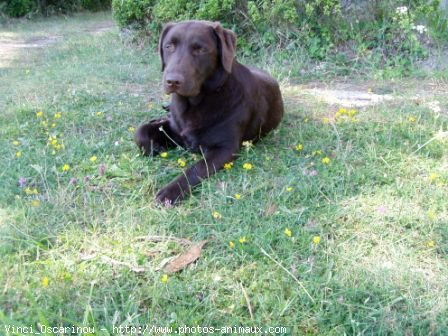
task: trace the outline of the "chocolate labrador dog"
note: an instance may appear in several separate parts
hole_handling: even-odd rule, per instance
[[[135,141],[146,155],[153,155],[178,145],[195,152],[203,153],[203,159],[196,163],[159,191],[156,196],[157,200],[165,204],[172,204],[182,199],[190,192],[191,188],[223,167],[225,163],[233,161],[239,151],[243,141],[255,141],[276,127],[282,118],[284,110],[282,98],[278,83],[268,74],[258,69],[239,64],[235,59],[236,37],[232,31],[225,29],[217,22],[199,21],[186,21],[167,24],[161,34],[159,46],[163,75],[164,91],[172,96],[167,117],[151,121],[140,126],[136,132]]]

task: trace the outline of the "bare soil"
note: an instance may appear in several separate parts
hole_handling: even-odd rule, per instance
[[[0,68],[5,67],[9,65],[18,58],[21,53],[35,49],[44,48],[56,44],[64,39],[64,34],[58,34],[32,35],[26,38],[21,38],[12,33],[0,33]],[[101,21],[90,26],[89,25],[82,30],[89,34],[97,35],[112,31],[116,26],[112,21]]]

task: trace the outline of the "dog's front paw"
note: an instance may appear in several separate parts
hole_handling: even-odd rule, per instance
[[[175,184],[170,184],[161,189],[157,194],[156,197],[157,202],[158,202],[168,207],[169,207],[173,205],[184,198],[184,193],[181,189],[177,183]]]

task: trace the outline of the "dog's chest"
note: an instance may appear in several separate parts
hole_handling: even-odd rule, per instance
[[[178,97],[174,97],[170,109],[174,128],[176,132],[181,138],[186,148],[192,151],[199,151],[200,147],[204,149],[215,144],[214,135],[215,131],[221,127],[226,118],[228,107],[226,103],[220,99],[219,95],[208,95],[202,97],[199,101],[193,102],[188,102]]]
[[[191,151],[199,151],[199,147],[207,144],[202,143],[202,135],[204,128],[203,123],[203,119],[199,113],[195,113],[191,111],[186,112],[179,114],[173,113],[172,117],[173,117],[174,128],[176,132],[181,138],[186,148]]]

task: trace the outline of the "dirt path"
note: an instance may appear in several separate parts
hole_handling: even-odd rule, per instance
[[[23,37],[19,34],[13,31],[0,31],[0,68],[8,67],[24,53],[32,50],[44,48],[59,43],[64,40],[69,33],[68,31],[64,31],[55,34],[45,33],[26,33],[26,37]],[[117,27],[113,21],[106,20],[88,24],[78,32],[84,32],[93,35],[100,35],[111,31]]]
[[[282,90],[286,104],[295,104],[299,103],[310,108],[318,102],[331,106],[361,108],[381,104],[389,104],[396,105],[404,102],[411,101],[417,105],[424,105],[434,112],[447,115],[448,109],[446,98],[448,91],[448,82],[445,80],[440,80],[429,78],[420,80],[409,78],[405,80],[373,81],[355,81],[349,82],[332,81],[329,83],[325,81],[296,85],[283,85]]]

